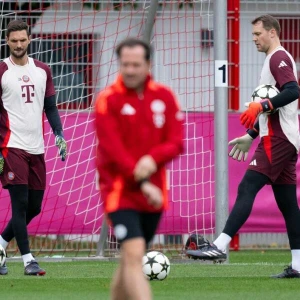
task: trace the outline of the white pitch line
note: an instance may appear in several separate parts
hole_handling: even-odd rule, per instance
[[[266,262],[250,263],[228,263],[230,264],[225,263],[217,264],[213,264],[212,262],[208,263],[202,262],[194,262],[184,263],[186,262],[180,263],[172,263],[172,261],[171,260],[171,265],[193,265],[191,264],[207,266],[209,265],[218,266],[229,266],[227,267],[234,266],[281,266],[283,267],[288,264],[282,263],[270,263]]]

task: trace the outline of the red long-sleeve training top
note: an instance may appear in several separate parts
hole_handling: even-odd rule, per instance
[[[143,93],[138,95],[134,90],[127,89],[119,75],[116,82],[100,93],[97,98],[95,108],[96,119],[95,123],[98,140],[97,155],[97,168],[100,175],[99,181],[102,198],[104,202],[105,212],[109,213],[121,209],[132,209],[145,212],[153,212],[158,211],[148,204],[133,176],[133,171],[138,160],[146,154],[151,155],[158,165],[158,171],[150,177],[150,181],[163,190],[163,206],[160,210],[167,209],[167,192],[165,163],[171,160],[183,151],[183,117],[176,99],[171,90],[164,86],[155,82],[148,75]]]

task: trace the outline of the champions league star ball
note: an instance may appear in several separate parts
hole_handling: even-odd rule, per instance
[[[143,263],[143,272],[146,278],[150,280],[164,280],[168,275],[170,271],[170,263],[168,258],[163,254],[157,251],[151,251],[144,255],[142,263]]]
[[[0,266],[2,267],[4,265],[6,258],[6,253],[4,248],[0,245]]]
[[[270,99],[277,95],[279,92],[279,91],[275,86],[271,85],[260,85],[254,90],[252,94],[251,99],[254,102],[259,102],[263,99]]]

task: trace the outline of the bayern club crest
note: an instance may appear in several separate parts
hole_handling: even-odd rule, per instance
[[[30,79],[27,75],[23,75],[22,80],[26,83],[30,81]]]
[[[159,114],[164,113],[165,109],[166,109],[166,105],[165,104],[162,100],[156,99],[157,100],[153,100],[150,106],[153,113]]]
[[[15,178],[15,174],[12,172],[8,172],[8,178],[9,180],[13,180]]]

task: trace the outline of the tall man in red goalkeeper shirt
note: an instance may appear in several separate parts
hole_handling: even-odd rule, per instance
[[[55,141],[62,159],[65,160],[67,148],[63,135],[62,126],[56,105],[55,91],[50,68],[45,64],[28,56],[27,51],[31,38],[27,24],[21,20],[13,20],[8,25],[6,35],[6,41],[10,51],[10,56],[0,63],[0,178],[2,186],[8,190],[10,195],[12,211],[12,217],[0,237],[0,244],[4,249],[15,236],[23,260],[25,275],[43,275],[47,272],[40,268],[30,251],[27,228],[32,219],[40,213],[46,182],[46,171],[44,155],[43,117],[45,113],[55,136]],[[0,275],[6,275],[8,271],[7,266],[0,266]]]
[[[174,95],[170,89],[153,81],[149,73],[150,65],[151,47],[146,43],[137,39],[126,39],[117,46],[116,53],[119,61],[120,73],[115,83],[99,94],[96,104],[96,130],[99,141],[97,153],[97,166],[100,176],[100,188],[104,201],[105,211],[114,229],[115,234],[121,245],[121,261],[112,283],[112,299],[120,300],[124,299],[141,300],[151,299],[150,287],[142,272],[142,258],[145,252],[147,243],[152,239],[163,211],[167,208],[167,195],[165,163],[177,156],[183,149],[183,134],[182,115]]]

